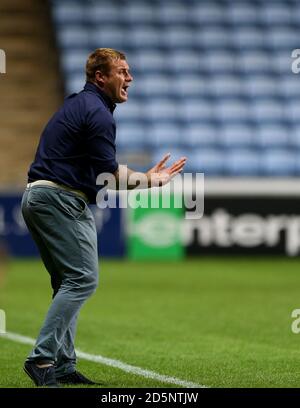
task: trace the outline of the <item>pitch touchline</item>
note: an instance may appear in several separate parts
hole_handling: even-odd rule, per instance
[[[79,358],[89,361],[98,363],[117,368],[126,372],[137,375],[164,383],[174,384],[182,387],[191,388],[207,388],[206,386],[183,380],[177,378],[159,374],[153,371],[148,370],[144,369],[121,362],[121,361],[108,358],[83,352],[77,349],[76,353]],[[33,345],[35,344],[35,339],[15,333],[8,332],[0,336],[0,338],[8,339],[19,343]]]

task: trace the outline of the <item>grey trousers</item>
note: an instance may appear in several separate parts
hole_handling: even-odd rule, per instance
[[[98,282],[98,266],[97,239],[95,223],[93,216],[85,201],[78,195],[55,187],[38,185],[28,188],[24,192],[22,202],[22,211],[24,219],[31,234],[39,249],[41,257],[47,270],[50,274],[53,291],[53,299],[38,337],[34,348],[28,358],[29,361],[55,362],[56,375],[58,377],[75,371],[76,359],[74,341],[78,314],[83,304],[96,289]]]

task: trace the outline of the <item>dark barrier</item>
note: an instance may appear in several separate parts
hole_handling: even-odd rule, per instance
[[[204,216],[198,220],[184,220],[184,238],[187,255],[211,254],[215,253],[222,254],[281,254],[291,256],[300,256],[300,197],[267,197],[260,196],[254,197],[236,196],[229,197],[214,197],[210,196],[205,198],[205,205]]]

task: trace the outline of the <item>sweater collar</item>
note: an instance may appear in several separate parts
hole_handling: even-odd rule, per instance
[[[98,86],[93,83],[87,81],[84,87],[84,90],[92,92],[98,94],[104,102],[109,109],[111,113],[113,113],[116,107],[116,104],[112,102],[112,101],[109,96],[102,91]]]

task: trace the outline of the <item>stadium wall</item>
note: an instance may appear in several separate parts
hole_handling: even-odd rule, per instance
[[[199,219],[186,219],[184,209],[176,212],[161,208],[145,210],[137,214],[138,209],[114,208],[101,209],[95,206],[91,207],[95,217],[98,234],[99,253],[104,257],[122,257],[127,255],[134,259],[178,259],[188,256],[196,256],[208,254],[271,255],[300,256],[300,208],[299,203],[300,191],[297,179],[209,179],[205,181],[204,215]],[[38,255],[38,251],[29,234],[21,214],[21,193],[1,193],[0,200],[0,242],[11,255],[19,257]],[[172,192],[176,193],[176,185]]]

